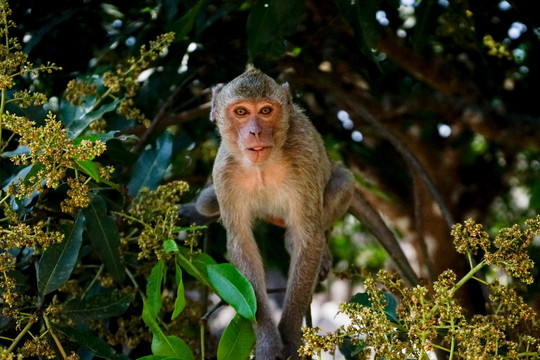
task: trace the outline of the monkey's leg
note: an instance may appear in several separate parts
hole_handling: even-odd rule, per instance
[[[283,357],[284,349],[283,344],[276,325],[272,317],[269,301],[267,294],[265,280],[265,273],[260,253],[252,232],[249,219],[240,220],[237,218],[234,225],[230,224],[226,217],[224,224],[227,230],[227,246],[229,259],[250,282],[254,289],[257,300],[256,324],[255,328],[256,334],[256,355],[257,359],[265,360],[286,359]]]
[[[325,188],[323,208],[323,222],[325,231],[332,229],[334,222],[348,211],[353,196],[354,188],[354,178],[351,172],[341,163],[334,163],[331,176]]]
[[[323,219],[323,228],[325,231],[327,245],[329,240],[334,222],[345,214],[349,208],[354,190],[354,178],[351,172],[340,163],[334,163],[331,176],[325,188],[324,198]],[[329,247],[326,247],[321,260],[321,264],[319,272],[319,282],[325,280],[332,266],[332,258]]]
[[[325,248],[325,239],[324,232],[316,228],[316,224],[310,228],[291,228],[287,230],[287,240],[291,249],[291,262],[287,287],[281,320],[279,324],[279,328],[285,347],[286,355],[291,357],[291,359],[298,359],[298,349],[300,345],[301,337],[301,330],[303,317],[310,305],[312,298],[312,294],[318,278],[319,269],[322,255]]]

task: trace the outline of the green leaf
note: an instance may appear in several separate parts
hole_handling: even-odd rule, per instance
[[[195,359],[190,349],[186,343],[181,339],[175,336],[167,336],[163,337],[154,335],[151,346],[152,352],[157,355],[170,357],[173,358],[185,360],[190,360]]]
[[[105,143],[109,140],[114,139],[116,134],[120,131],[116,130],[113,130],[106,133],[93,133],[88,135],[82,136],[77,137],[73,142],[74,145],[78,146],[82,141],[83,140],[88,140],[94,142],[99,140],[100,141],[104,143]]]
[[[184,40],[184,37],[187,36],[192,29],[194,25],[196,19],[201,9],[206,7],[208,0],[200,0],[179,19],[173,22],[166,27],[167,31],[174,31],[176,35],[175,37],[176,41],[180,41]]]
[[[185,360],[194,360],[194,357],[191,351],[185,342],[179,338],[174,336],[166,336],[159,326],[156,320],[152,315],[146,302],[144,300],[142,317],[144,322],[150,329],[153,334],[153,338],[151,347],[154,355],[170,357]]]
[[[43,296],[57,289],[65,283],[69,278],[77,262],[79,252],[82,242],[82,235],[85,224],[85,218],[81,211],[70,229],[64,233],[64,240],[59,244],[54,244],[45,250],[39,262],[37,270],[37,279],[39,294]]]
[[[236,314],[225,330],[220,340],[217,353],[217,360],[238,360],[249,359],[251,351],[255,343],[255,335],[252,321],[246,319],[240,315]]]
[[[222,264],[211,265],[207,267],[208,276],[209,280],[217,294],[226,302],[230,305],[241,315],[247,319],[251,320],[255,320],[257,305],[253,288],[250,282],[231,264],[226,263]]]
[[[88,207],[83,210],[86,220],[86,230],[93,245],[94,249],[115,281],[119,283],[123,282],[125,275],[124,266],[121,261],[119,251],[120,239],[116,225],[112,218],[106,215],[106,205],[104,200],[97,194],[90,203]]]
[[[178,252],[179,250],[179,248],[176,242],[177,241],[175,241],[171,239],[167,239],[169,240],[165,240],[163,244],[164,251],[167,253],[174,252]]]
[[[146,150],[143,152],[135,164],[132,172],[132,176],[127,186],[129,195],[136,196],[140,189],[144,187],[153,190],[157,188],[163,177],[165,170],[169,165],[172,154],[173,140],[171,133],[167,131],[165,131],[156,142],[155,148]]]
[[[354,360],[359,358],[358,356],[367,346],[364,341],[357,342],[357,341],[353,344],[350,336],[345,336],[342,344],[339,348],[340,352],[344,355],[346,360]]]
[[[70,138],[76,138],[93,122],[101,118],[104,114],[115,110],[117,106],[123,99],[117,97],[114,101],[108,104],[100,106],[97,110],[91,111],[91,108],[84,112],[75,120],[70,122],[66,128],[67,133]]]
[[[65,128],[67,128],[74,122],[78,119],[80,119],[90,106],[91,107],[98,99],[94,96],[87,99],[86,103],[82,106],[75,106],[70,103],[67,99],[63,97],[60,102],[59,115],[58,113],[60,119],[64,125]]]
[[[207,254],[203,253],[199,253],[194,255],[189,255],[189,248],[181,247],[176,255],[176,261],[185,271],[196,279],[203,284],[210,287],[211,286],[207,275],[207,266],[216,264],[215,260]]]
[[[83,172],[92,177],[95,181],[99,182],[100,181],[100,177],[99,172],[94,162],[91,160],[80,161],[75,159],[75,161],[79,166]]]
[[[177,264],[175,264],[176,268],[175,278],[177,286],[177,295],[174,306],[174,310],[171,319],[173,319],[177,317],[182,311],[185,308],[186,302],[184,294],[184,287],[182,277],[182,272],[181,267]]]
[[[304,0],[273,0],[271,1],[259,1],[253,7],[248,17],[247,23],[248,43],[248,53],[251,60],[262,54],[277,57],[281,56],[286,50],[285,39],[296,31],[298,24],[304,13]]]
[[[63,314],[76,320],[92,320],[103,319],[123,314],[128,308],[133,299],[133,295],[116,291],[110,294],[99,294],[83,300],[75,299],[68,302],[63,309]]]
[[[384,310],[387,319],[392,322],[398,324],[400,323],[396,310],[397,306],[397,302],[394,296],[387,292],[383,292],[384,296],[383,299],[386,303]],[[369,293],[357,293],[352,297],[350,301],[364,306],[370,308],[372,307],[372,303],[369,297]]]
[[[116,354],[114,350],[103,340],[96,336],[92,333],[88,331],[79,330],[67,326],[59,325],[52,325],[56,330],[62,333],[66,336],[72,341],[84,347],[97,356],[103,358],[112,360],[129,359],[122,355]]]
[[[147,283],[146,292],[147,300],[146,305],[148,306],[149,314],[155,319],[160,311],[162,303],[162,297],[161,285],[163,280],[165,268],[165,264],[163,260],[159,260],[157,264],[152,268],[150,276]]]

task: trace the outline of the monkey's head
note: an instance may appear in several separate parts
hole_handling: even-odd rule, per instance
[[[289,117],[294,110],[291,100],[288,84],[279,85],[276,81],[252,66],[248,66],[245,72],[225,85],[219,85],[213,88],[212,107],[210,119],[217,123],[222,139],[230,152],[239,160],[249,160],[250,164],[260,165],[270,158],[270,156],[281,148],[285,142],[289,123]]]

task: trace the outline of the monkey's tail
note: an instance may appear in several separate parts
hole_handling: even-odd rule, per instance
[[[419,280],[405,255],[394,234],[388,227],[379,214],[372,206],[362,195],[358,189],[355,189],[350,207],[349,212],[366,226],[371,233],[378,239],[380,243],[397,266],[400,273],[405,282],[411,286],[419,285]]]

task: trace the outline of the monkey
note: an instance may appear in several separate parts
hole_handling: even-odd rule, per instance
[[[349,208],[354,189],[354,179],[352,173],[340,163],[331,162],[324,147],[322,137],[300,107],[293,102],[288,83],[281,84],[249,64],[244,73],[224,85],[217,85],[212,90],[210,120],[216,123],[221,139],[212,174],[212,183],[201,192],[194,204],[186,204],[180,208],[180,216],[190,218],[201,225],[220,218],[227,234],[227,254],[229,259],[252,284],[257,300],[255,330],[256,338],[255,353],[258,360],[298,359],[303,317],[310,305],[317,280],[328,272],[331,262],[327,246],[327,236],[335,220],[344,215]],[[265,282],[264,266],[252,229],[255,219],[263,219],[285,228],[285,245],[291,257],[287,285],[281,319],[276,325],[272,317]]]
[[[298,359],[303,315],[309,307],[315,284],[325,278],[331,267],[331,256],[326,245],[334,222],[348,211],[365,225],[377,238],[394,262],[406,283],[415,286],[419,280],[393,233],[357,187],[352,174],[342,163],[329,161],[321,136],[299,106],[293,103],[288,83],[280,84],[249,64],[245,72],[227,84],[215,86],[212,90],[210,120],[216,122],[221,139],[212,174],[212,183],[203,189],[195,201],[181,206],[179,212],[180,218],[187,222],[203,225],[220,219],[227,232],[227,251],[230,260],[250,281],[255,291],[258,307],[256,315],[256,355],[258,359]],[[285,228],[286,247],[291,256],[287,286],[281,319],[277,327],[271,316],[265,284],[263,263],[252,230],[255,219],[261,219]]]

